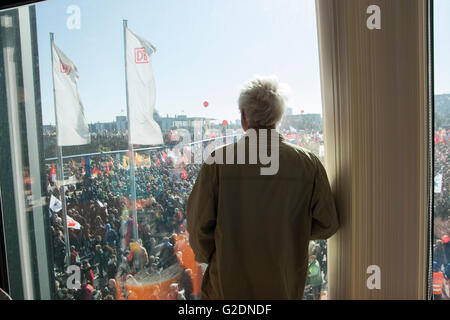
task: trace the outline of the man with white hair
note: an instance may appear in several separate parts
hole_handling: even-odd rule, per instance
[[[197,261],[209,264],[202,281],[201,299],[302,299],[308,269],[308,244],[310,240],[327,239],[338,230],[338,218],[332,194],[325,170],[317,157],[309,151],[288,143],[275,129],[283,114],[284,108],[284,97],[276,77],[256,77],[243,87],[238,102],[241,113],[241,121],[245,134],[238,142],[215,150],[202,167],[188,201],[187,216],[187,229],[189,233],[189,240]],[[273,170],[265,170],[269,164]]]

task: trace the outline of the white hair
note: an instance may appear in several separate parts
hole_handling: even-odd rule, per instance
[[[244,114],[246,122],[250,128],[266,128],[275,127],[282,117],[285,109],[285,100],[288,89],[285,84],[280,84],[276,76],[256,76],[251,80],[249,81],[242,87],[238,103],[240,111]]]

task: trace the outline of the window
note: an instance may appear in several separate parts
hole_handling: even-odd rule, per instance
[[[449,218],[450,208],[449,180],[450,168],[450,78],[449,74],[450,66],[448,59],[448,52],[450,52],[450,46],[446,38],[446,31],[450,29],[450,24],[445,13],[450,11],[450,3],[443,0],[436,0],[434,3],[434,71],[435,75],[434,84],[435,88],[434,105],[434,214],[433,255],[433,274],[432,287],[434,299],[450,299],[450,222]]]
[[[278,129],[288,140],[313,151],[324,161],[318,52],[314,1],[279,0],[223,1],[124,1],[80,1],[46,1],[33,5],[1,11],[0,97],[2,104],[2,149],[11,151],[2,155],[2,165],[7,169],[1,172],[2,221],[5,231],[8,270],[19,268],[21,273],[8,273],[12,298],[57,299],[177,299],[183,294],[186,299],[197,299],[205,266],[196,263],[188,242],[185,215],[187,200],[201,166],[194,155],[212,143],[216,145],[236,141],[242,134],[237,100],[241,84],[255,74],[274,74],[291,87],[287,111]],[[321,299],[326,298],[327,286],[326,240],[310,244],[310,255],[315,255],[321,269],[322,281]],[[137,130],[161,129],[161,140],[138,140]],[[136,94],[136,80],[138,76],[148,90],[144,96]],[[140,118],[135,105],[145,105],[147,113]],[[305,299],[317,298],[309,287],[305,291]],[[151,75],[143,80],[141,70]],[[154,89],[157,95],[146,95]],[[128,50],[131,43],[139,44]]]

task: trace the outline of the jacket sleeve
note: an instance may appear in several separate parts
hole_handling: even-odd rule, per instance
[[[338,214],[337,213],[333,196],[327,176],[326,172],[320,161],[316,156],[312,155],[313,160],[316,165],[316,172],[314,182],[311,204],[312,225],[311,232],[311,240],[325,240],[332,236],[337,230],[339,226]]]
[[[189,233],[189,242],[193,250],[197,262],[209,263],[212,255],[215,251],[215,238],[214,236],[216,224],[217,208],[217,190],[216,165],[203,164],[188,200],[187,211],[187,230]]]

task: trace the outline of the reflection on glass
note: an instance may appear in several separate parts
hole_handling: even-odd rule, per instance
[[[114,2],[97,0],[93,1],[52,1],[36,4],[37,45],[40,81],[36,88],[42,101],[43,165],[48,234],[55,299],[96,300],[125,299],[198,299],[205,266],[195,261],[186,230],[186,210],[187,200],[203,161],[213,148],[236,141],[242,134],[237,99],[240,84],[254,74],[275,74],[292,88],[287,110],[279,128],[283,136],[292,143],[311,150],[324,161],[318,57],[314,1],[190,1],[168,2],[135,0]],[[327,269],[326,240],[310,243],[310,262],[304,299],[325,299],[327,290]],[[153,119],[162,133],[162,143],[133,140],[137,123]],[[149,92],[136,94],[136,81],[142,81],[141,70],[145,67],[153,73],[145,85]],[[81,113],[86,120],[89,136],[77,141],[73,127],[83,125]],[[77,112],[68,116],[69,103],[77,91]],[[60,81],[70,81],[66,89],[74,95],[62,99]],[[135,42],[140,46],[130,47],[131,55],[124,59],[125,33],[128,44]],[[146,119],[136,115],[135,105],[144,106]],[[49,33],[53,33],[58,49],[51,51]],[[26,186],[32,183],[33,178],[26,169],[24,175]],[[32,188],[25,187],[25,194],[31,199]],[[132,34],[121,24],[126,18]],[[71,143],[57,143],[62,136]],[[136,103],[136,99],[147,99],[145,103]],[[143,20],[141,12],[149,13]]]
[[[450,2],[443,0],[436,0],[434,3],[434,28],[435,32],[434,47],[435,54],[434,61],[435,83],[434,146],[434,215],[433,260],[432,265],[433,277],[432,282],[433,298],[436,300],[450,300],[450,295],[450,210],[449,178],[450,170],[450,79],[449,74],[450,66],[448,55],[450,48],[447,38],[447,34],[450,27],[447,15],[450,9]]]

